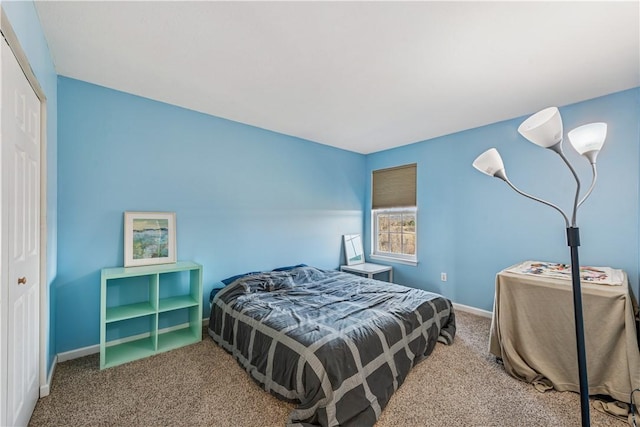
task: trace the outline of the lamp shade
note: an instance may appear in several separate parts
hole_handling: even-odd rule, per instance
[[[591,151],[598,151],[603,147],[607,132],[607,124],[600,122],[598,123],[592,123],[581,126],[574,129],[568,133],[568,137],[575,150],[581,155]]]
[[[531,116],[522,123],[518,128],[518,132],[529,141],[544,148],[548,148],[554,146],[562,140],[563,126],[559,110],[555,107],[549,107]]]
[[[504,169],[504,165],[501,156],[495,148],[491,148],[480,155],[475,159],[472,166],[481,172],[486,174],[490,176],[494,176],[499,171]]]

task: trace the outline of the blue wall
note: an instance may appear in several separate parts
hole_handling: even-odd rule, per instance
[[[63,77],[58,78],[59,137],[59,244],[57,290],[57,351],[61,352],[97,344],[99,340],[100,268],[123,265],[123,211],[172,211],[177,213],[177,251],[179,259],[196,261],[204,265],[205,301],[213,282],[238,273],[300,263],[335,269],[340,263],[343,233],[359,233],[363,226],[365,183],[365,156],[275,133]]]
[[[395,264],[394,278],[397,282],[441,293],[458,303],[490,311],[493,303],[495,274],[504,268],[524,260],[542,260],[569,263],[570,255],[566,242],[564,221],[556,211],[518,195],[500,180],[491,178],[475,170],[471,164],[479,154],[494,146],[502,155],[509,178],[520,189],[561,205],[565,211],[570,211],[575,189],[573,177],[556,154],[531,144],[517,133],[517,128],[526,116],[374,154],[367,156],[367,177],[376,169],[414,162],[418,163],[418,266]],[[580,259],[582,265],[610,266],[623,269],[628,273],[633,288],[638,296],[639,251],[638,204],[640,128],[640,87],[561,108],[565,132],[585,123],[600,121],[608,122],[608,138],[598,160],[598,182],[592,195],[579,210],[578,220],[581,236]],[[567,144],[565,150],[587,187],[591,179],[590,165]],[[365,213],[365,246],[369,252],[371,239],[370,213]],[[367,179],[366,206],[370,207],[370,179]],[[440,282],[440,272],[448,272],[448,282]]]
[[[50,369],[55,355],[55,288],[51,285],[56,276],[57,266],[57,103],[57,76],[40,23],[33,2],[18,1],[0,2],[16,34],[34,73],[47,98],[47,158],[46,162],[47,176],[47,277],[40,279],[46,282],[49,294],[50,308],[50,325],[48,347],[48,370]]]
[[[419,266],[394,264],[396,282],[442,293],[456,302],[491,311],[495,273],[510,265],[528,259],[570,262],[563,222],[557,212],[515,194],[503,182],[484,176],[470,166],[477,155],[491,147],[499,148],[512,181],[525,190],[570,209],[574,185],[568,171],[556,155],[526,142],[516,131],[524,117],[373,154],[362,156],[69,79],[59,77],[59,165],[60,247],[57,284],[57,352],[66,351],[98,343],[99,271],[101,267],[123,265],[122,212],[126,210],[162,210],[178,212],[178,258],[196,260],[205,266],[205,296],[216,280],[241,272],[303,262],[333,269],[340,263],[342,234],[363,231],[367,248],[370,244],[370,171],[410,162],[418,162]],[[591,121],[606,121],[610,127],[606,144],[599,158],[599,182],[592,196],[579,212],[582,243],[580,254],[582,264],[613,266],[627,271],[634,289],[638,287],[639,261],[638,195],[640,146],[640,88],[561,108],[566,131]],[[587,185],[590,179],[589,165],[567,146],[567,153]],[[448,282],[440,282],[440,272],[448,272]]]
[[[123,264],[122,212],[126,210],[168,210],[178,214],[178,257],[203,263],[206,294],[214,281],[239,272],[301,262],[332,268],[340,263],[342,234],[363,231],[367,248],[370,244],[370,174],[373,169],[418,162],[419,266],[394,264],[396,282],[442,293],[459,303],[491,311],[495,274],[502,268],[526,259],[569,261],[562,219],[555,211],[514,194],[504,183],[482,175],[470,166],[477,155],[491,147],[499,148],[512,181],[522,189],[568,207],[573,189],[572,179],[557,156],[528,143],[515,131],[524,117],[365,156],[358,155],[57,76],[33,3],[0,1],[47,97],[47,192],[47,281],[50,300],[49,363],[56,353],[97,344],[99,312],[99,269]],[[580,253],[582,264],[609,265],[626,270],[637,293],[639,272],[640,94],[640,88],[561,108],[566,130],[593,120],[609,123],[608,139],[599,159],[600,180],[590,200],[581,208],[578,219],[582,238]],[[567,153],[579,166],[579,173],[589,182],[589,166],[568,147]],[[439,282],[442,271],[449,273],[447,283]]]

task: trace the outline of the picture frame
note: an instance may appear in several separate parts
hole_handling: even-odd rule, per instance
[[[126,211],[124,215],[124,266],[128,267],[159,264],[175,263],[177,258],[176,249],[176,215],[172,212],[136,212]]]
[[[345,259],[347,266],[361,264],[365,263],[365,260],[363,246],[361,236],[360,234],[353,234],[349,235],[344,235],[343,237],[344,241]]]

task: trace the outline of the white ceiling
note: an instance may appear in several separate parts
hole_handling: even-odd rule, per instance
[[[227,2],[197,1],[131,2],[53,1],[35,2],[58,74],[63,75],[247,124],[360,153],[370,153],[524,115],[552,105],[561,106],[640,85],[640,1],[623,2],[307,2]]]

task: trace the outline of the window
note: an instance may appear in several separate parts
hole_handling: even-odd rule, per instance
[[[417,232],[416,183],[416,163],[392,168],[373,171],[372,192],[372,257],[384,258],[408,262],[412,264],[417,263]]]
[[[416,262],[416,208],[410,208],[408,209],[385,209],[373,211],[373,219],[374,229],[376,233],[373,239],[374,243],[373,254],[378,256],[394,258]]]

